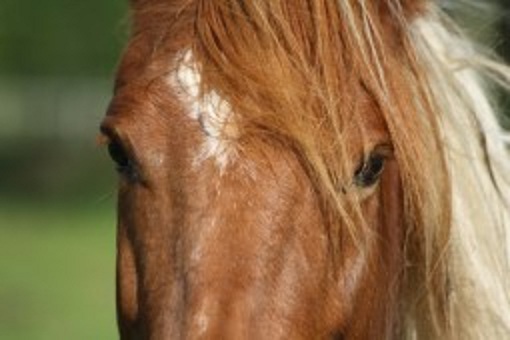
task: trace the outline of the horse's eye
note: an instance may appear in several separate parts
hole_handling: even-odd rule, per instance
[[[379,153],[373,152],[361,165],[355,172],[354,177],[354,183],[358,186],[362,188],[370,187],[375,184],[378,180],[384,168],[385,159],[384,155]]]
[[[108,144],[108,151],[111,158],[116,164],[116,170],[121,174],[126,176],[132,180],[136,179],[136,171],[134,165],[132,161],[123,147],[119,142],[114,140]]]

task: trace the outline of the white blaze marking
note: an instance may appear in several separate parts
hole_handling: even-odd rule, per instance
[[[194,59],[192,52],[188,50],[178,57],[175,71],[171,76],[170,83],[178,92],[182,101],[189,107],[188,116],[192,119],[200,122],[205,135],[205,139],[195,160],[195,165],[198,165],[205,160],[210,158],[214,158],[221,171],[226,167],[232,155],[235,151],[232,145],[237,133],[230,104],[222,98],[213,90],[206,93],[202,93],[201,88],[201,76],[199,68]]]
[[[206,314],[204,310],[202,310],[196,317],[196,321],[198,328],[198,335],[204,335],[206,332],[208,328],[209,324],[209,318],[207,314]]]

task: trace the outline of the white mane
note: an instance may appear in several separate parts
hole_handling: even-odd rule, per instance
[[[497,108],[491,100],[485,88],[486,81],[491,79],[510,90],[510,68],[488,58],[476,50],[473,44],[462,36],[434,5],[426,15],[416,20],[412,25],[412,39],[421,60],[425,65],[424,69],[432,90],[433,100],[441,110],[442,128],[452,180],[453,198],[453,222],[450,249],[452,262],[450,266],[451,302],[449,313],[451,320],[451,331],[444,339],[510,339],[510,157],[504,144],[509,141],[509,135],[502,131],[497,120]],[[429,338],[414,330],[412,338]]]

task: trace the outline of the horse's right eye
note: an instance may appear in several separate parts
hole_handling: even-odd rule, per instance
[[[361,166],[356,170],[354,178],[355,183],[360,187],[364,188],[369,187],[375,184],[378,180],[384,168],[385,160],[385,156],[375,153],[370,155],[367,160],[363,162]]]
[[[354,183],[360,188],[368,188],[375,185],[378,181],[384,169],[385,164],[386,160],[392,157],[393,152],[393,148],[389,144],[383,143],[376,146],[371,152],[365,160],[361,162],[354,174]]]
[[[135,166],[133,162],[124,148],[119,142],[114,140],[108,144],[108,152],[111,158],[116,164],[116,169],[119,174],[127,176],[131,180],[136,180],[137,176]]]

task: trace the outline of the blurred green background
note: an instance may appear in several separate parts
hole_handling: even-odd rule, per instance
[[[127,0],[44,0],[0,0],[0,339],[117,339],[115,312],[114,264],[115,258],[115,174],[104,150],[96,144],[95,137],[110,96],[114,69],[127,34]]]
[[[0,339],[116,339],[114,283],[115,227],[115,175],[103,149],[96,145],[95,139],[100,121],[110,98],[114,68],[127,34],[127,0],[44,0],[1,0],[0,5]],[[510,28],[509,4],[501,0],[496,10],[488,8],[486,1],[474,2],[474,10],[449,9],[468,26],[472,34],[504,55],[510,56],[508,44]]]

